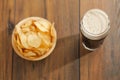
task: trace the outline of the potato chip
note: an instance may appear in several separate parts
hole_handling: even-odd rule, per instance
[[[27,21],[23,26],[22,24],[21,28],[25,28],[30,27],[31,24],[32,26],[32,21],[30,20],[31,21]]]
[[[42,54],[39,50],[35,49],[36,50],[32,50],[33,52],[37,54],[37,56],[41,56],[43,53]]]
[[[23,53],[22,49],[18,44],[17,46],[18,50],[22,53]]]
[[[49,50],[49,48],[38,48],[39,51],[43,54]]]
[[[54,37],[55,37],[54,28],[54,22],[51,27],[51,36]]]
[[[41,43],[41,39],[35,34],[30,34],[27,39],[28,45],[32,47],[38,48],[39,47]]]
[[[27,42],[27,39],[25,35],[24,34],[20,34],[20,37],[21,43],[24,47],[25,48],[30,48],[26,42]]]
[[[29,32],[30,31],[29,27],[25,27],[21,29],[23,33]]]
[[[51,42],[49,46],[50,49],[53,45],[53,42]]]
[[[18,35],[17,36],[17,40],[16,38],[17,45],[21,47],[22,48],[24,47],[22,46]]]
[[[48,21],[44,20],[39,20],[41,21],[38,21],[42,26],[48,30],[49,30],[51,25]]]
[[[36,53],[35,53],[31,51],[28,52],[23,55],[27,57],[33,57],[37,56]]]
[[[35,26],[41,31],[46,32],[48,32],[48,30],[38,22],[34,22]]]
[[[26,33],[25,34],[26,38],[27,37],[32,34],[35,34],[35,32],[30,31]]]
[[[24,49],[23,52],[25,53],[27,53],[31,50],[27,49]]]
[[[20,36],[21,32],[22,34],[20,27],[18,26],[16,26],[16,31],[19,35]]]
[[[50,42],[51,38],[50,40],[50,36],[43,34],[39,32],[38,33],[38,34],[45,44],[45,45],[49,46]]]
[[[35,26],[31,25],[30,28],[31,31],[35,31]]]

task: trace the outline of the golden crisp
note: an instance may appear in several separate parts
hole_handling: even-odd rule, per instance
[[[27,57],[35,57],[36,55],[37,54],[31,51],[28,52],[23,55]]]
[[[48,30],[38,22],[34,22],[34,23],[39,30],[43,32],[48,32]]]
[[[28,34],[27,42],[28,40],[28,45],[32,47],[37,48],[39,47],[41,43],[41,39],[35,34],[30,34],[29,36]]]

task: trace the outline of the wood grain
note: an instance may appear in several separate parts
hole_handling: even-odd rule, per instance
[[[14,5],[13,0],[10,1],[6,0],[0,0],[0,80],[12,80],[12,52],[11,39],[11,35],[13,26],[12,22],[14,22],[14,18],[13,14],[14,15],[12,10],[14,10]]]
[[[120,37],[120,1],[118,0],[0,0],[0,54],[0,80],[119,80],[120,78],[120,53],[119,55],[120,49],[120,41],[119,43]],[[44,60],[33,62],[25,60],[16,55],[11,45],[11,37],[12,31],[15,25],[16,24],[21,20],[25,18],[32,16],[37,16],[45,18],[49,20],[50,21],[55,23],[55,27],[57,31],[57,36],[58,38],[56,47],[52,54]],[[91,9],[93,8],[98,8],[104,10],[108,15],[110,19],[111,23],[111,27],[110,32],[108,36],[105,40],[103,44],[100,48],[93,52],[86,51],[81,44],[81,35],[79,35],[80,31],[79,30],[80,25],[79,24],[82,17],[87,10]]]
[[[78,19],[79,13],[79,0],[51,0],[53,1],[48,0],[46,1],[47,11],[48,12],[47,17],[48,19],[54,21],[56,23],[55,26],[58,33],[57,32],[58,36],[58,41],[57,48],[59,48],[59,50],[58,50],[54,53],[53,54],[53,55],[58,54],[56,55],[58,61],[54,61],[54,62],[50,64],[53,65],[55,64],[53,63],[59,63],[55,65],[57,66],[61,66],[61,69],[53,73],[52,75],[54,75],[53,80],[58,80],[60,77],[60,80],[78,80],[79,78],[79,70],[78,72],[79,68],[78,69],[79,65],[79,47],[78,49],[79,45],[79,17]],[[56,56],[51,56],[49,56],[53,58]],[[59,57],[60,56],[62,57]],[[52,59],[51,60],[52,62]]]
[[[120,11],[120,1],[118,0],[87,0],[81,0],[80,3],[80,15],[81,13],[80,19],[81,19],[85,12],[90,9],[94,8],[98,8],[104,10],[108,15],[110,19],[111,23],[111,28],[110,32],[108,36],[105,40],[103,44],[100,48],[93,52],[89,52],[85,51],[81,46],[81,51],[82,57],[80,59],[80,79],[83,80],[119,80],[120,78],[120,70],[119,72],[120,66],[120,53],[119,55],[120,49],[120,41],[119,43],[120,37],[120,29],[119,25],[120,21],[119,17]]]

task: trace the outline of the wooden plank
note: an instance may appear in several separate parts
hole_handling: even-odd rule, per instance
[[[11,23],[14,23],[14,14],[12,10],[14,9],[14,0],[9,0],[11,1],[5,0],[0,0],[0,16],[1,14],[0,21],[0,80],[12,80],[12,53],[11,38],[11,32],[12,34],[13,24]]]
[[[53,72],[52,75],[54,75],[52,80],[78,80],[79,78],[79,47],[79,16],[79,0],[48,0],[46,1],[47,5],[47,18],[52,21],[55,22],[55,26],[57,31],[58,37],[58,43],[55,52],[49,57],[51,58],[50,61],[54,60],[53,61],[50,65],[52,66],[56,66],[54,64],[59,67],[57,67],[57,71]],[[57,60],[57,61],[52,59],[55,57],[56,54]],[[58,49],[60,50],[57,50]]]
[[[13,80],[79,80],[79,0],[33,0],[16,0],[15,15],[15,23],[24,18],[31,16],[38,16],[46,18],[50,21],[53,22],[55,22],[55,27],[57,31],[58,37],[58,39],[56,47],[52,54],[47,58],[41,61],[33,62],[27,61],[14,54],[13,63]]]
[[[25,60],[21,58],[17,55],[14,52],[13,63],[13,80],[42,80],[46,79],[43,77],[47,75],[43,72],[46,72],[44,68],[48,67],[48,63],[47,65],[46,63],[43,59],[43,61],[33,62]],[[16,24],[21,20],[27,17],[33,16],[37,16],[45,18],[45,7],[44,9],[45,5],[44,0],[33,0],[35,1],[31,0],[16,0],[15,3],[16,1],[15,6],[15,24]]]
[[[120,12],[119,11],[120,9],[119,4],[120,6],[120,1],[118,0],[111,0],[113,1],[107,0],[81,0],[80,3],[80,19],[81,19],[85,12],[90,9],[94,8],[98,8],[104,10],[108,15],[110,19],[111,23],[111,28],[110,32],[108,36],[105,40],[102,46],[97,50],[93,52],[89,53],[87,53],[83,50],[81,54],[87,54],[83,56],[80,59],[80,75],[81,73],[80,78],[82,80],[119,80],[120,78],[120,73],[119,69],[120,65],[120,59],[119,61],[120,56],[119,51],[120,53],[120,42],[118,42],[120,38],[119,33],[120,33],[120,29],[119,25],[120,21],[119,19],[120,15],[119,17]]]

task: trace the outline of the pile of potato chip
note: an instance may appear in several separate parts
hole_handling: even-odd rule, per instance
[[[20,26],[16,26],[14,30],[14,42],[16,47],[22,55],[28,58],[36,58],[41,56],[48,52],[51,48],[53,46],[55,38],[54,24],[52,24],[48,21],[44,19],[38,19],[36,20],[29,20],[25,22],[25,23]]]

